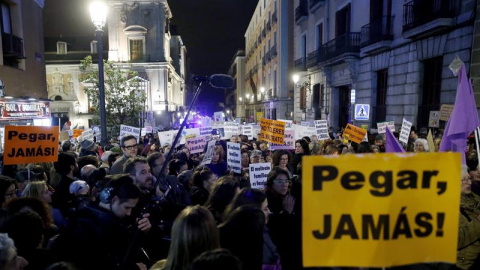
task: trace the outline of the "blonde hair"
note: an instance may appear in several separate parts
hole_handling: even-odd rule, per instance
[[[45,181],[32,181],[26,186],[22,194],[22,197],[31,197],[36,198],[42,200],[42,196],[46,189],[48,189],[48,187]]]

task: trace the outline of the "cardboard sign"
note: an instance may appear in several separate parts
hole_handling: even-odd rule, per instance
[[[242,170],[241,161],[241,154],[240,143],[237,143],[227,142],[227,163],[229,168],[235,173],[241,174],[241,168]]]
[[[75,138],[79,137],[81,134],[82,136],[82,134],[84,130],[82,129],[73,129],[73,133],[72,137]]]
[[[199,137],[189,138],[191,139],[186,139],[186,145],[188,148],[191,154],[200,153],[202,153],[207,143],[207,136],[197,136]]]
[[[433,128],[437,128],[439,127],[440,113],[439,111],[430,111],[428,126]]]
[[[258,125],[254,125],[252,126],[253,132],[253,137],[256,139],[260,138],[259,137],[260,132],[261,134],[261,127]]]
[[[216,140],[210,140],[207,145],[207,149],[205,153],[204,157],[200,165],[210,164],[214,154],[214,152]]]
[[[395,126],[394,121],[391,121],[387,122],[383,122],[377,123],[377,132],[380,134],[385,134],[386,132],[386,130],[387,126],[390,130],[390,131],[395,132]]]
[[[161,146],[170,145],[174,144],[173,143],[174,137],[176,135],[176,131],[162,131],[164,132],[160,132],[156,133],[158,134],[159,141]]]
[[[239,133],[239,123],[233,122],[225,122],[224,124],[224,128],[225,136],[229,139],[234,135],[238,135]]]
[[[134,127],[125,125],[121,125],[120,128],[120,138],[121,138],[127,135],[132,135],[136,137],[136,138],[138,142],[140,138],[140,134],[141,130],[142,129]]]
[[[446,121],[448,121],[451,114],[453,110],[454,106],[455,105],[447,104],[442,104],[440,110],[439,120]]]
[[[271,163],[256,163],[254,164],[250,164],[249,167],[249,172],[251,187],[257,189],[264,189],[265,186],[267,181],[268,175],[270,173],[271,169]]]
[[[269,144],[271,150],[277,150],[281,149],[290,150],[295,149],[295,131],[291,130],[285,130],[284,137],[284,143],[283,145],[271,143]]]
[[[43,162],[54,162],[58,160],[59,132],[59,126],[53,126],[49,127],[43,126],[5,126],[4,164],[8,165]]]
[[[318,140],[325,140],[330,139],[330,137],[328,131],[328,127],[327,120],[316,120],[315,123],[315,127],[317,131],[317,136]]]
[[[348,123],[343,133],[343,135],[347,135],[349,140],[350,140],[359,144],[361,143],[366,136],[367,132],[366,130],[356,126],[349,124]]]
[[[93,141],[94,135],[94,131],[92,129],[88,129],[82,132],[82,136],[83,140],[88,140]]]
[[[280,144],[284,144],[284,142],[285,122],[267,119],[262,118],[260,128],[261,126],[260,140],[272,143]]]
[[[399,137],[399,141],[405,143],[407,145],[410,134],[410,132],[412,125],[413,124],[404,118],[403,121],[400,134]]]
[[[373,155],[308,156],[303,158],[302,193],[303,197],[302,206],[303,220],[302,225],[303,267],[387,267],[417,263],[446,262],[456,264],[457,242],[459,217],[461,156],[457,153],[440,153],[400,154],[389,154]]]
[[[249,125],[250,126],[243,126],[242,129],[242,135],[246,135],[248,138],[248,140],[253,140],[253,127]]]

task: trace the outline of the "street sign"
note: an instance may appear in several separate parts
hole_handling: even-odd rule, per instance
[[[370,106],[369,104],[355,104],[355,115],[354,119],[357,120],[369,120]]]

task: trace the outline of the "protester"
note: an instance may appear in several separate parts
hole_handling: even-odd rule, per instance
[[[216,249],[220,247],[218,230],[216,227],[214,219],[211,213],[206,208],[199,206],[190,206],[185,209],[179,214],[174,223],[172,231],[171,242],[170,248],[167,259],[158,262],[150,268],[153,270],[170,270],[187,269],[196,257],[203,253],[203,252]]]
[[[78,169],[78,165],[75,157],[73,154],[66,152],[68,153],[59,153],[58,160],[54,165],[56,172],[60,174],[59,183],[54,187],[55,191],[52,195],[52,205],[54,208],[59,209],[64,217],[68,217],[68,212],[72,205],[74,197],[69,191],[70,186],[74,179],[74,174]]]
[[[302,157],[305,155],[310,155],[310,150],[307,141],[300,139],[295,142],[295,154],[292,162],[292,166],[295,171],[295,175],[299,175],[299,171],[298,165],[301,164],[302,160]]]
[[[0,269],[11,270],[21,270],[28,265],[28,261],[21,256],[17,256],[17,250],[12,239],[5,233],[0,233]]]
[[[129,158],[137,156],[137,141],[135,136],[131,135],[126,135],[128,136],[124,136],[121,140],[120,147],[121,145],[121,151],[123,152],[123,156],[116,161],[115,162],[110,169],[110,174],[119,174],[123,173],[124,165],[128,159]]]
[[[207,167],[218,177],[220,177],[226,174],[228,167],[227,169],[227,164],[224,160],[224,152],[222,148],[217,146],[214,151],[214,153],[210,164],[206,164]]]
[[[0,202],[1,208],[5,208],[6,204],[8,204],[12,199],[16,197],[16,186],[15,182],[16,181],[11,178],[6,176],[0,175]]]
[[[227,249],[220,248],[213,250],[204,252],[193,261],[189,269],[190,270],[240,270],[242,269],[242,265],[240,260],[229,252]]]
[[[217,179],[216,175],[206,167],[203,169],[195,171],[192,177],[193,181],[193,186],[190,191],[190,194],[192,205],[204,205],[207,201],[211,190],[213,185]]]
[[[414,143],[414,152],[429,152],[429,148],[427,140],[422,138],[417,138]]]
[[[63,228],[65,222],[64,218],[59,209],[53,208],[51,205],[52,199],[51,197],[53,193],[51,189],[48,186],[45,181],[35,181],[30,183],[29,183],[22,194],[22,197],[27,197],[36,198],[41,200],[47,204],[53,218],[54,224],[59,228]]]
[[[289,177],[287,178],[293,178],[294,173],[294,169],[289,163],[292,159],[291,155],[288,151],[284,150],[277,150],[273,153],[272,162],[272,166],[275,167],[277,166],[287,172]]]
[[[238,180],[231,176],[223,176],[213,185],[212,191],[205,205],[212,213],[218,225],[223,221],[223,213],[234,197],[240,190],[240,184]]]

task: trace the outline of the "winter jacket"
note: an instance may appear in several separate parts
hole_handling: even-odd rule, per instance
[[[480,219],[480,197],[473,193],[461,196],[460,209],[459,234],[458,238],[457,267],[461,269],[471,269],[472,266],[480,253]]]

